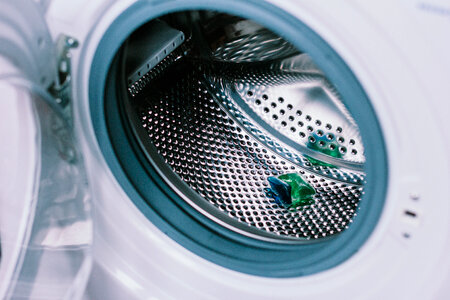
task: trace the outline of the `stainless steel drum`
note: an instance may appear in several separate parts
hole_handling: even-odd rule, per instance
[[[125,47],[123,60],[129,74],[128,81],[129,96],[126,105],[129,118],[138,139],[148,158],[175,191],[197,210],[223,226],[248,236],[278,242],[302,242],[306,240],[321,239],[340,233],[348,227],[357,213],[364,186],[364,149],[358,127],[344,105],[337,89],[327,79],[310,58],[281,37],[251,21],[216,13],[195,14],[172,15],[154,23],[132,36]],[[298,174],[315,189],[313,204],[295,207],[285,207],[274,202],[264,191],[270,186],[267,178],[288,173]],[[130,54],[130,50],[143,43],[163,45],[157,49]],[[128,65],[139,56],[137,68]]]

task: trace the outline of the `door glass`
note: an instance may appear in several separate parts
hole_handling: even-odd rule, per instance
[[[0,146],[0,237],[1,241],[0,272],[0,299],[7,299],[76,299],[81,297],[90,272],[92,236],[92,220],[90,212],[90,197],[82,157],[77,145],[72,126],[52,102],[52,98],[41,88],[19,77],[0,75],[0,94],[2,98],[0,102],[0,138],[2,142]]]

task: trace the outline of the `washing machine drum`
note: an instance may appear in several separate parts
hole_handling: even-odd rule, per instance
[[[134,32],[121,47],[110,70],[105,93],[105,116],[114,150],[127,176],[152,212],[147,213],[150,219],[154,211],[173,227],[180,228],[177,220],[195,220],[195,225],[181,225],[183,233],[196,241],[201,235],[214,236],[215,242],[197,242],[227,257],[218,263],[227,264],[232,256],[237,262],[230,267],[271,277],[270,272],[238,267],[245,256],[236,255],[236,246],[251,257],[265,258],[257,262],[267,267],[267,261],[297,261],[310,262],[302,251],[317,252],[321,249],[337,249],[318,242],[330,241],[345,232],[357,218],[362,203],[371,208],[371,217],[361,217],[366,237],[373,227],[383,204],[383,186],[375,200],[368,200],[363,197],[369,187],[366,166],[366,153],[378,155],[377,173],[385,174],[384,150],[379,128],[366,96],[357,83],[352,90],[342,87],[348,96],[348,101],[313,60],[314,55],[294,45],[281,36],[253,21],[226,14],[208,11],[188,11],[167,15],[150,21]],[[368,117],[354,116],[347,107],[354,101]],[[324,42],[316,37],[325,52],[332,53],[333,64],[344,64]],[[149,191],[154,182],[167,193],[161,198]],[[349,82],[357,82],[347,67],[340,74]],[[378,142],[376,149],[365,150],[365,139]],[[305,272],[293,266],[290,276]],[[362,135],[362,127],[371,129],[366,136]],[[211,230],[206,234],[196,226]],[[259,249],[257,255],[248,249]],[[280,260],[285,252],[290,255]],[[385,177],[378,180],[381,186]]]
[[[364,153],[358,127],[341,101],[338,93],[309,57],[281,38],[249,21],[222,17],[221,21],[226,23],[224,30],[229,31],[241,27],[250,32],[232,32],[226,37],[218,37],[223,42],[206,57],[196,57],[189,40],[167,56],[161,64],[145,73],[145,66],[140,79],[130,85],[130,104],[135,110],[135,126],[145,130],[139,138],[145,146],[148,157],[158,165],[161,172],[175,173],[173,184],[185,193],[188,200],[206,215],[216,217],[230,225],[250,234],[281,240],[299,241],[327,237],[346,229],[356,212],[364,184]],[[283,178],[290,183],[286,196],[270,194],[283,192],[283,179],[279,180],[279,187],[268,178]],[[128,47],[133,47],[137,41],[131,40]],[[220,24],[218,20],[212,19],[211,24]],[[130,58],[136,58],[131,48]],[[204,30],[217,31],[216,27]]]

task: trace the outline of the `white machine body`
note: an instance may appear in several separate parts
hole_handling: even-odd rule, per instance
[[[328,42],[350,67],[370,98],[383,132],[387,151],[389,173],[386,203],[378,225],[364,246],[349,259],[335,268],[312,275],[295,278],[279,279],[253,276],[224,268],[193,254],[168,237],[146,218],[123,191],[106,164],[96,140],[89,112],[88,84],[93,57],[102,36],[116,18],[135,1],[66,1],[54,0],[46,4],[46,19],[54,41],[61,33],[79,41],[79,48],[71,50],[73,103],[75,132],[83,154],[91,196],[94,229],[92,249],[92,268],[83,299],[324,299],[330,297],[337,299],[448,299],[450,292],[450,200],[450,132],[446,122],[450,114],[450,86],[448,82],[450,75],[450,41],[449,36],[450,4],[445,1],[354,1],[336,2],[272,0],[272,4],[281,8],[301,20]],[[13,126],[26,114],[25,107],[16,105],[2,108],[2,123],[0,127],[2,134],[1,156],[11,152],[4,164],[18,159],[12,153],[33,160],[27,148],[13,141],[8,143],[14,150],[5,148],[4,129],[7,121],[10,136],[33,134],[29,126]],[[4,183],[11,175],[0,167],[0,182]],[[5,250],[2,259],[13,259]],[[0,87],[3,96],[8,88]]]

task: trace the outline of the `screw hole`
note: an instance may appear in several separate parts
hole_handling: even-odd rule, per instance
[[[406,215],[413,218],[417,217],[417,214],[411,211],[407,210],[404,212],[405,214]]]
[[[420,195],[418,193],[414,192],[410,194],[410,198],[415,201],[418,201],[420,199]]]

